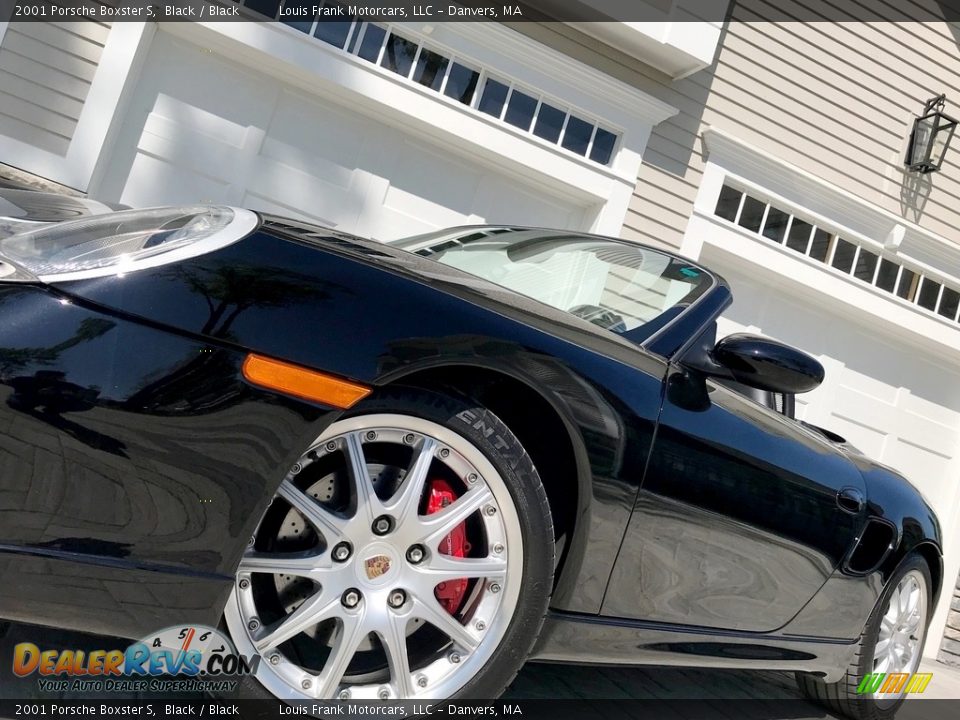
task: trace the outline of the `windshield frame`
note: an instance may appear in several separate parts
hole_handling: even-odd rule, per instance
[[[626,340],[645,349],[655,341],[663,337],[718,287],[724,284],[722,278],[700,264],[676,253],[647,244],[587,232],[504,224],[500,225],[472,225],[452,227],[386,242],[389,246],[411,253],[428,260],[433,259],[428,255],[420,254],[423,250],[448,243],[460,244],[459,239],[479,233],[491,238],[509,232],[539,232],[543,237],[526,239],[527,242],[571,241],[599,241],[631,248],[651,251],[683,264],[689,265],[703,274],[704,282],[682,298],[683,302],[672,305],[651,320],[625,332],[616,332],[562,309],[489,279],[481,278],[501,288],[588,324],[595,329]],[[474,277],[481,277],[461,268],[456,268]],[[448,267],[456,267],[443,263]]]

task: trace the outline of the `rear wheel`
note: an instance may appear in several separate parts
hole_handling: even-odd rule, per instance
[[[931,579],[927,564],[920,556],[912,555],[903,562],[891,579],[867,623],[861,636],[856,657],[843,678],[838,683],[828,683],[807,674],[797,674],[798,685],[805,695],[834,711],[859,720],[885,720],[893,717],[905,697],[909,677],[919,667],[929,619]],[[889,677],[904,673],[907,677],[902,683],[895,678],[886,684]],[[874,676],[872,683],[867,676]]]
[[[291,700],[326,698],[364,699],[496,697],[521,666],[540,630],[552,583],[553,539],[549,508],[538,474],[518,441],[504,424],[484,407],[429,392],[390,391],[334,424],[310,446],[288,474],[261,521],[237,572],[237,581],[225,611],[225,623],[240,653],[262,655],[255,680],[244,683],[245,690]]]

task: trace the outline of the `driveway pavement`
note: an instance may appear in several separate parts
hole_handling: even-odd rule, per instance
[[[766,720],[833,717],[821,708],[802,699],[790,673],[771,671],[749,671],[654,667],[593,667],[538,664],[529,664],[521,671],[506,694],[505,699],[638,700],[698,701],[695,716],[704,720],[725,720],[746,716],[735,709],[740,705],[720,701],[768,700],[748,715]],[[14,624],[7,627],[0,637],[0,699],[52,699],[51,694],[38,692],[35,680],[25,681],[12,677],[11,662],[14,644],[26,641],[36,642],[41,633],[45,645],[89,650],[116,646],[123,641],[66,631],[55,631]],[[907,705],[934,707],[924,702],[929,699],[960,699],[960,668],[951,667],[926,659],[920,669],[934,675],[921,700]],[[912,714],[908,706],[900,716],[908,719]],[[137,699],[135,695],[124,697],[112,694],[115,699]],[[955,711],[960,705],[951,703],[949,707]],[[936,717],[925,713],[915,717]],[[64,693],[61,698],[66,699],[72,696]]]

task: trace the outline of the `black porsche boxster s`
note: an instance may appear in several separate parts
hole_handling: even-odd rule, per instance
[[[243,692],[286,699],[495,697],[527,660],[793,669],[804,691],[857,718],[892,714],[903,693],[862,694],[864,675],[916,670],[942,575],[940,529],[931,507],[903,477],[863,456],[838,436],[794,419],[794,395],[818,386],[824,369],[813,357],[769,339],[742,333],[717,340],[717,318],[732,300],[726,281],[698,264],[650,247],[574,232],[512,227],[466,227],[384,245],[301,222],[222,206],[195,206],[97,213],[66,222],[22,224],[0,240],[0,616],[9,620],[137,638],[176,623],[219,625],[242,653],[263,658]]]

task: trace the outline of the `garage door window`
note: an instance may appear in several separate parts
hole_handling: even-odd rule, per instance
[[[960,321],[960,289],[889,258],[881,257],[877,251],[818,226],[813,222],[796,216],[730,184],[724,184],[713,214],[750,232],[831,267],[838,271],[955,322]]]
[[[532,88],[523,88],[511,80],[501,77],[488,77],[488,72],[437,48],[429,48],[406,33],[391,26],[361,21],[347,14],[347,6],[332,0],[240,0],[240,4],[251,11],[282,22],[288,26],[390,71],[534,136],[604,166],[609,166],[615,156],[619,134],[576,110],[563,108],[563,103],[545,97]]]

